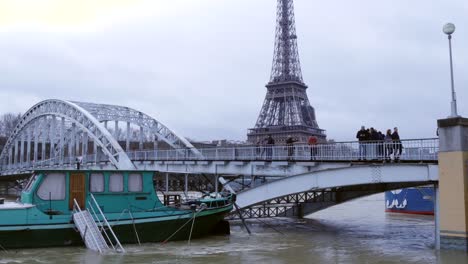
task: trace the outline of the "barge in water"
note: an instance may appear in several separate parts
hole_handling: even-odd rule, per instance
[[[431,186],[426,186],[422,187],[417,187],[407,188],[391,191],[385,192],[385,211],[393,213],[415,214],[424,215],[434,215],[434,188]]]
[[[0,247],[7,248],[49,247],[83,245],[87,235],[92,235],[91,224],[97,226],[100,232],[105,232],[105,222],[118,240],[104,236],[110,243],[137,243],[182,240],[199,237],[213,233],[221,225],[226,231],[226,223],[223,217],[232,210],[232,196],[202,199],[175,207],[164,206],[156,194],[153,183],[154,172],[148,171],[107,171],[45,170],[35,172],[21,193],[21,198],[15,202],[6,202],[0,205]],[[77,222],[87,217],[77,217],[78,212],[88,212],[87,218],[94,223],[84,223],[85,227],[79,227]],[[88,239],[96,241],[96,238]]]

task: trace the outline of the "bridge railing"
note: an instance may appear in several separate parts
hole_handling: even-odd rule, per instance
[[[189,149],[167,150],[136,151],[127,153],[130,159],[136,161],[146,161],[150,160],[159,161],[182,161],[186,160],[231,161],[273,160],[278,161],[283,161],[287,160],[296,161],[318,160],[325,161],[343,161],[366,160],[397,160],[420,161],[430,161],[437,160],[437,155],[439,148],[439,142],[437,138],[430,138],[426,139],[413,139],[390,142],[377,141],[363,142],[340,142],[312,145],[303,144],[285,145],[268,145],[246,146],[222,147],[198,149],[203,156],[194,155]]]
[[[430,138],[426,139],[415,139],[403,140],[396,142],[337,142],[324,144],[310,145],[303,144],[285,145],[268,145],[246,146],[220,147],[199,149],[201,156],[195,154],[189,149],[155,150],[137,151],[127,152],[127,154],[132,161],[256,161],[307,161],[311,160],[320,161],[392,160],[413,161],[436,161],[438,157],[439,146],[439,142],[437,138]],[[15,170],[31,170],[43,168],[51,168],[76,167],[77,162],[76,157],[53,157],[55,158],[32,162],[26,162],[2,166],[2,171]],[[94,154],[91,154],[80,157],[82,165],[104,163],[110,160],[104,155]]]

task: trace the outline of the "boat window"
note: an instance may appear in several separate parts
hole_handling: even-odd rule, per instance
[[[112,192],[123,192],[123,175],[119,173],[113,173],[115,174],[111,174],[109,178],[109,191]]]
[[[90,191],[93,192],[103,192],[104,190],[104,175],[100,173],[92,173],[90,176]]]
[[[43,200],[61,200],[65,199],[65,191],[66,187],[65,182],[66,182],[64,173],[51,173],[46,175],[39,188],[36,194]]]
[[[33,175],[32,175],[27,184],[24,190],[26,192],[30,192],[32,187],[33,183],[37,180],[38,176],[39,175],[35,174]]]
[[[141,174],[133,173],[134,174],[129,174],[128,179],[128,191],[131,192],[141,192],[143,189],[142,176]]]

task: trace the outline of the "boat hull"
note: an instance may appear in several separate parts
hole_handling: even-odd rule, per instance
[[[157,218],[146,218],[130,220],[109,221],[113,230],[122,244],[157,242],[183,240],[188,240],[191,232],[191,238],[197,238],[215,233],[216,227],[224,221],[224,217],[232,208],[232,206],[226,206],[226,208],[209,210],[202,215],[196,217],[192,228],[192,214],[176,217],[169,219],[158,220]],[[18,230],[0,230],[0,246],[6,249],[19,248],[55,247],[68,246],[77,246],[84,245],[79,233],[71,222],[66,224],[25,226]]]
[[[434,215],[434,187],[415,187],[413,188],[408,188],[385,192],[385,211],[393,213],[415,214],[422,215]]]

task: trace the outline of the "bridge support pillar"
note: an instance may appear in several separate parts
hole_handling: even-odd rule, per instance
[[[139,149],[141,152],[144,148],[144,127],[142,126],[140,126],[139,141]]]
[[[439,134],[440,141],[439,146],[439,207],[439,239],[441,249],[455,249],[468,251],[468,118],[451,118],[438,120]]]
[[[127,122],[126,129],[126,147],[125,149],[127,152],[130,151],[130,122]]]
[[[169,173],[166,173],[165,176],[165,191],[168,192],[169,192]]]
[[[297,216],[298,219],[303,219],[304,217],[304,204],[302,203],[298,203],[297,206],[298,211]]]
[[[185,173],[184,178],[184,189],[185,195],[188,195],[188,175],[189,174]]]

